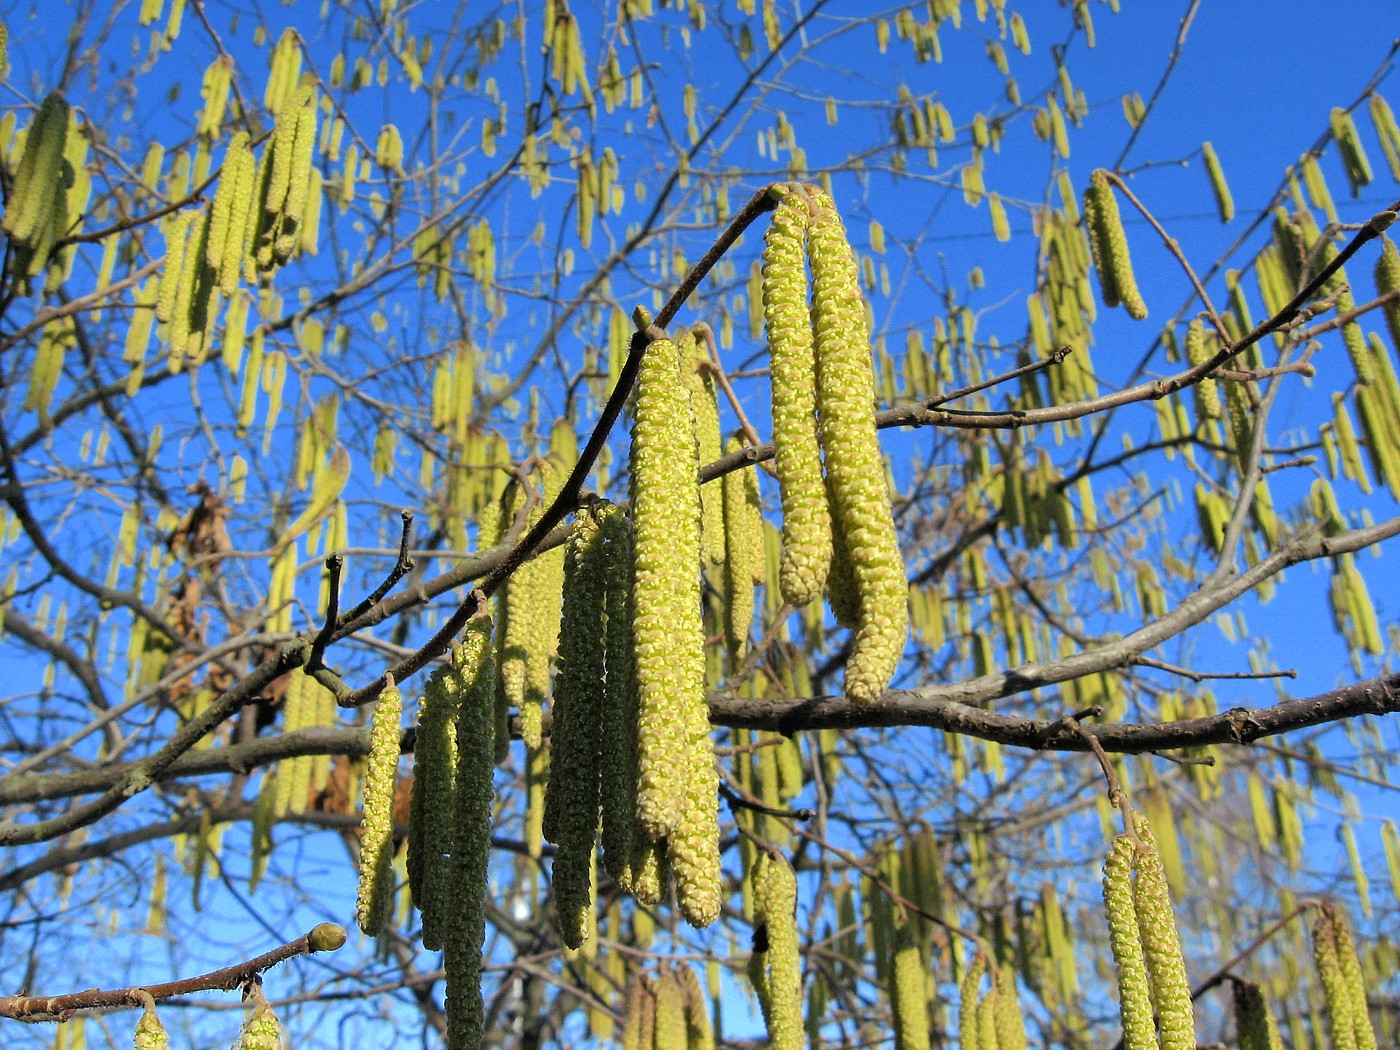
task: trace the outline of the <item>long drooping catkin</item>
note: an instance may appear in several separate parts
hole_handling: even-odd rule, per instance
[[[753,874],[755,909],[754,945],[749,968],[750,979],[760,997],[772,1047],[776,1050],[800,1050],[803,1038],[801,987],[801,970],[795,910],[797,891],[796,876],[785,857],[765,852],[759,855]]]
[[[1103,894],[1110,933],[1110,943],[1117,973],[1121,1020],[1126,1050],[1155,1050],[1157,1044],[1149,982],[1135,908],[1131,873],[1135,859],[1135,846],[1127,835],[1114,839],[1103,867]]]
[[[359,891],[357,901],[357,922],[367,936],[378,936],[389,918],[393,899],[393,807],[400,742],[401,693],[391,678],[381,692],[374,713],[371,728],[371,748],[363,790],[364,808],[362,827]]]
[[[823,481],[816,412],[816,370],[814,341],[807,301],[808,284],[804,253],[809,207],[805,193],[791,191],[778,203],[765,238],[762,273],[763,316],[769,347],[775,471],[778,477],[782,507],[783,550],[778,580],[784,601],[800,608],[821,595],[830,566],[832,543],[830,513]]]
[[[1084,196],[1084,214],[1094,261],[1099,273],[1103,300],[1106,306],[1113,307],[1122,304],[1132,318],[1139,320],[1146,319],[1148,310],[1138,289],[1132,268],[1126,237],[1108,173],[1103,169],[1096,169],[1091,176],[1091,183]]]
[[[907,584],[896,535],[874,419],[874,384],[868,321],[853,256],[840,219],[828,194],[815,194],[816,209],[808,227],[808,253],[813,283],[811,314],[815,335],[818,414],[832,516],[850,565],[861,608],[845,676],[846,694],[856,702],[872,702],[883,693],[900,661],[907,636]]]
[[[1157,1011],[1161,1050],[1194,1050],[1196,1045],[1192,1000],[1181,946],[1170,902],[1165,872],[1147,820],[1139,815],[1137,822],[1136,866],[1137,878],[1134,883],[1134,904],[1139,933],[1148,970],[1153,1003]]]

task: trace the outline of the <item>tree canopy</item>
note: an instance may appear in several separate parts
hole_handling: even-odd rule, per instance
[[[881,7],[835,0],[549,0],[516,4],[72,2],[4,11],[0,81],[0,551],[0,930],[5,1036],[48,1045],[187,1045],[474,1045],[755,1046],[1188,1047],[1203,1043],[1368,1050],[1400,1033],[1400,844],[1390,772],[1400,698],[1394,559],[1400,517],[1400,254],[1388,233],[1400,207],[1400,132],[1389,102],[1396,49],[1343,24],[1317,27],[1317,45],[1348,49],[1326,77],[1289,75],[1287,121],[1237,86],[1254,61],[1310,47],[1286,12],[1237,24],[1235,5],[935,0]]]

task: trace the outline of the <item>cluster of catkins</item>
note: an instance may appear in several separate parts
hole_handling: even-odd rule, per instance
[[[698,978],[690,966],[682,964],[675,966],[663,966],[655,976],[640,972],[628,986],[624,1001],[624,1016],[621,1037],[622,1050],[651,1050],[662,1047],[672,1050],[714,1050],[715,1042],[713,1029]]]
[[[548,552],[522,567],[508,583],[492,647],[489,623],[474,621],[452,661],[429,678],[418,714],[407,867],[412,900],[422,912],[424,945],[446,950],[450,1044],[472,1046],[481,1035],[480,960],[493,761],[504,741],[504,709],[518,708],[522,735],[533,753],[543,742],[543,699],[550,692],[549,774],[543,798],[543,836],[556,845],[551,878],[563,943],[577,949],[588,935],[594,904],[594,854],[600,840],[608,876],[644,903],[658,903],[671,887],[685,921],[700,929],[718,918],[723,898],[718,819],[718,778],[708,715],[701,567],[724,564],[725,636],[732,655],[748,641],[754,582],[763,565],[761,508],[754,469],[733,472],[702,499],[698,468],[722,452],[713,387],[694,332],[672,340],[654,332],[641,360],[633,406],[629,511],[600,499],[581,509],[562,555],[562,575]],[[773,420],[784,520],[780,587],[785,601],[800,607],[827,592],[839,622],[855,632],[846,673],[846,692],[855,702],[873,702],[887,688],[902,655],[907,629],[906,584],[877,437],[868,323],[851,250],[829,195],[804,188],[782,186],[764,251],[763,302],[772,358]],[[392,803],[402,699],[391,682],[376,708],[367,778],[359,920],[367,934],[384,928],[392,895]],[[794,918],[796,879],[782,858],[764,858],[754,882],[766,939],[756,953],[755,981],[773,1030],[801,1040],[800,979]],[[494,509],[496,541],[508,539],[516,515],[532,513],[517,481]],[[559,463],[544,470],[545,503],[555,495]],[[653,990],[659,1024],[667,986]],[[551,686],[548,659],[557,639],[557,670]],[[732,437],[724,452],[743,447]]]

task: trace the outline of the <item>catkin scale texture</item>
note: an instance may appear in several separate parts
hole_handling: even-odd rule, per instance
[[[1170,902],[1165,871],[1147,820],[1140,817],[1137,822],[1138,839],[1136,857],[1137,878],[1134,883],[1134,907],[1150,981],[1151,997],[1158,1016],[1158,1028],[1162,1050],[1194,1050],[1196,1045],[1192,999],[1179,937]]]
[[[602,841],[606,871],[626,890],[631,891],[632,834],[636,808],[638,703],[636,689],[632,597],[633,534],[631,521],[615,505],[605,503],[596,510],[603,546],[605,586],[605,678],[600,730]]]
[[[1118,982],[1121,1020],[1126,1050],[1155,1050],[1157,1043],[1148,977],[1133,899],[1132,872],[1135,850],[1132,840],[1120,835],[1113,842],[1103,868],[1103,894]]]
[[[706,712],[699,570],[700,548],[697,464],[689,392],[679,376],[675,346],[668,340],[657,340],[646,349],[638,378],[631,455],[633,512],[635,532],[634,605],[634,645],[639,711],[637,815],[649,838],[662,839],[680,826],[696,748],[692,727],[698,723],[692,712]]]
[[[809,207],[803,194],[790,193],[777,204],[766,236],[761,274],[764,323],[769,345],[775,471],[779,481],[782,510],[783,551],[778,581],[784,601],[800,608],[821,595],[830,568],[832,544],[830,513],[824,484],[816,420],[815,348],[808,306],[804,245]]]
[[[412,896],[422,915],[422,940],[428,950],[439,950],[443,945],[442,921],[451,883],[446,860],[451,851],[450,832],[455,789],[456,717],[462,694],[462,677],[451,667],[443,666],[434,671],[425,686],[419,709],[415,745],[414,782],[410,813],[408,868]]]
[[[1127,242],[1113,189],[1105,169],[1095,169],[1084,198],[1084,214],[1094,261],[1100,275],[1102,295],[1105,305],[1111,307],[1122,304],[1134,320],[1146,319],[1148,311],[1137,286],[1133,272]]]
[[[480,986],[483,945],[495,759],[494,724],[495,671],[492,646],[492,627],[488,618],[469,622],[454,656],[463,690],[454,725],[455,751],[454,796],[450,871],[454,898],[444,920],[444,934],[449,1050],[475,1050],[481,1043],[484,1015]]]
[[[378,936],[390,916],[393,898],[393,816],[392,812],[399,752],[402,700],[400,690],[391,681],[380,694],[371,725],[371,747],[363,793],[363,810],[360,875],[357,903],[357,922],[366,936]]]
[[[764,941],[756,947],[750,966],[750,975],[761,997],[771,1045],[775,1050],[800,1050],[803,1044],[802,984],[796,915],[797,887],[795,873],[784,857],[764,852],[759,858],[753,876],[755,903],[755,937]]]
[[[584,512],[577,520],[565,551],[563,595],[559,641],[559,669],[553,696],[553,720],[550,741],[550,769],[545,798],[544,833],[558,847],[553,861],[552,878],[558,924],[566,947],[578,948],[586,937],[593,904],[592,860],[597,834],[600,799],[600,736],[604,681],[606,584],[603,537],[594,516]]]
[[[897,540],[874,419],[874,380],[867,319],[854,259],[843,228],[830,197],[823,193],[815,195],[817,210],[808,227],[808,255],[814,280],[811,313],[816,345],[816,372],[820,431],[833,519],[845,547],[860,602],[859,620],[845,674],[846,696],[857,702],[874,702],[888,686],[902,655],[907,635],[907,582]]]
[[[930,1041],[924,964],[912,923],[907,922],[900,925],[896,934],[893,963],[891,969],[891,1002],[893,1010],[896,1050],[923,1050],[930,1046]]]
[[[16,242],[32,242],[50,221],[56,193],[60,193],[59,184],[60,169],[63,162],[69,123],[69,107],[63,97],[54,91],[44,99],[29,130],[24,149],[16,171],[13,187],[3,221],[3,227]]]

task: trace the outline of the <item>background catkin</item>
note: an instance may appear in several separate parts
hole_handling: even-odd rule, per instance
[[[873,702],[883,693],[900,661],[907,636],[907,583],[895,531],[874,418],[874,385],[868,321],[853,256],[842,223],[828,194],[816,193],[816,211],[808,227],[808,253],[813,283],[811,314],[815,334],[818,413],[832,515],[840,544],[844,546],[859,597],[860,614],[844,679],[847,696],[857,702]]]
[[[782,554],[778,581],[784,601],[800,608],[821,595],[832,557],[831,520],[823,477],[817,427],[814,337],[807,302],[808,284],[804,254],[809,205],[805,192],[790,192],[776,206],[765,239],[762,269],[763,316],[769,347],[775,473],[779,481],[782,510]]]
[[[755,945],[749,973],[763,1002],[771,1046],[776,1050],[800,1050],[803,1040],[801,964],[795,911],[797,892],[796,876],[785,857],[764,851],[758,858],[753,876],[755,903]]]
[[[982,1047],[977,1015],[977,1004],[982,976],[986,972],[987,964],[985,954],[979,950],[968,965],[959,982],[959,1034],[961,1050],[994,1050],[996,1048]]]
[[[890,995],[893,1011],[896,1050],[926,1050],[930,1045],[925,969],[913,922],[899,923],[896,931]]]
[[[1241,1050],[1282,1050],[1282,1042],[1276,1025],[1258,985],[1234,978],[1232,999],[1237,1038]]]
[[[747,466],[725,475],[722,480],[722,504],[725,547],[724,570],[724,626],[726,643],[732,658],[736,660],[747,643],[754,612],[753,576],[756,558],[754,533],[762,530],[762,518],[755,470]],[[744,446],[738,435],[730,435],[724,447],[725,455],[741,451]]]
[[[393,899],[393,806],[400,745],[401,694],[391,677],[379,695],[371,726],[370,753],[363,791],[363,813],[359,887],[357,901],[357,922],[366,936],[376,936],[382,931],[391,911]]]

